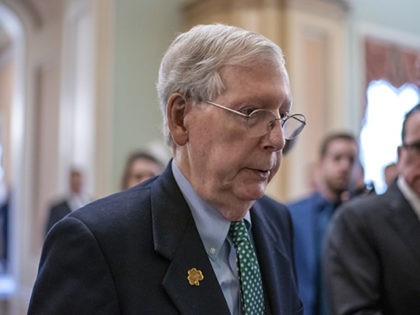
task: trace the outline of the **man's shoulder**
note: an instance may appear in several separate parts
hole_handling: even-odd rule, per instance
[[[130,189],[112,194],[103,198],[98,199],[75,211],[69,216],[81,220],[86,223],[100,225],[109,222],[115,222],[113,223],[121,222],[123,218],[131,218],[136,215],[140,215],[151,208],[150,186],[146,185],[141,185]],[[128,222],[131,220],[125,220]]]
[[[380,208],[383,206],[389,206],[392,199],[390,192],[382,194],[375,194],[364,196],[356,197],[344,203],[341,208],[345,208],[351,211],[363,213],[363,212],[368,211],[374,206],[374,208]]]
[[[59,211],[68,210],[70,213],[70,208],[67,199],[63,198],[53,201],[50,205],[50,207],[49,207],[51,212],[55,212]]]
[[[263,197],[258,200],[257,200],[256,204],[257,204],[265,208],[272,208],[277,210],[278,211],[283,212],[287,212],[288,210],[286,205],[266,195],[263,196]]]
[[[389,213],[389,209],[393,208],[393,203],[398,201],[394,199],[393,193],[388,192],[388,193],[377,195],[370,195],[361,197],[357,197],[346,202],[340,206],[337,210],[336,220],[341,221],[346,221],[348,220],[356,222],[378,222],[379,218],[383,218]]]
[[[275,222],[278,224],[282,223],[283,224],[289,224],[290,220],[290,214],[286,205],[277,201],[270,197],[264,196],[258,200],[254,205],[254,212],[260,214],[259,217],[264,217],[264,220]]]

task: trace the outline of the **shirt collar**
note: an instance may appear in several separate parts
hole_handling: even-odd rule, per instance
[[[408,184],[403,177],[398,177],[397,184],[402,193],[412,207],[419,218],[420,220],[420,196],[415,193]]]
[[[175,179],[190,209],[198,231],[202,241],[209,256],[217,256],[219,253],[227,237],[231,222],[222,216],[222,214],[214,207],[202,199],[196,192],[190,183],[181,172],[174,159],[172,162],[172,171]],[[249,225],[251,224],[250,215],[248,210],[245,219]]]
[[[90,199],[88,195],[83,193],[78,194],[70,193],[67,199],[68,204],[71,210],[73,211],[85,205],[90,202]]]
[[[337,209],[340,204],[340,202],[338,202],[334,203],[328,200],[319,192],[314,192],[311,198],[312,199],[314,204],[315,204],[318,211],[321,211],[327,208]]]

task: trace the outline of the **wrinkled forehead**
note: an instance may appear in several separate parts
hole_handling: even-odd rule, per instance
[[[278,63],[273,61],[256,61],[249,64],[227,64],[220,68],[218,72],[221,78],[223,83],[226,84],[228,80],[231,81],[240,82],[244,80],[251,81],[257,83],[261,76],[270,81],[273,85],[277,85],[281,88],[290,89],[290,85],[289,78],[287,71],[285,67],[282,63]]]

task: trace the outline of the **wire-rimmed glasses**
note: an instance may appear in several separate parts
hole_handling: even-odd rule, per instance
[[[265,135],[275,128],[277,120],[281,126],[284,137],[287,140],[291,140],[298,136],[306,125],[306,117],[302,114],[285,114],[285,116],[277,118],[273,112],[265,109],[257,109],[248,114],[243,113],[210,101],[206,101],[206,103],[238,115],[246,119],[248,132],[249,136],[254,137],[259,137]]]
[[[420,154],[420,141],[416,141],[412,143],[403,143],[402,146],[404,148]]]

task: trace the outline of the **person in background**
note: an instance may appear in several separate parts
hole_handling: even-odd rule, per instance
[[[305,127],[305,116],[291,113],[292,100],[289,81],[282,52],[278,46],[260,34],[232,26],[214,24],[196,26],[173,41],[162,60],[158,77],[157,88],[163,117],[165,138],[172,150],[173,158],[162,174],[139,185],[92,203],[68,216],[53,227],[45,241],[38,274],[31,297],[28,314],[90,314],[114,315],[119,314],[140,314],[261,315],[270,314],[301,315],[303,311],[296,286],[293,252],[293,228],[287,207],[264,195],[266,188],[279,168],[286,139],[294,139]]]
[[[350,189],[352,182],[352,173],[358,153],[358,145],[353,135],[339,132],[330,134],[326,137],[321,145],[319,159],[316,165],[316,191],[310,195],[292,203],[288,204],[292,216],[295,232],[295,251],[296,265],[299,288],[299,293],[304,305],[305,315],[321,315],[328,314],[324,303],[321,270],[322,245],[325,232],[334,211],[342,201],[342,194]]]
[[[49,208],[48,213],[48,217],[45,230],[46,235],[54,224],[73,211],[87,204],[91,199],[88,194],[84,190],[84,179],[82,171],[76,168],[72,168],[69,172],[69,193],[63,198],[53,203]]]
[[[384,179],[386,186],[388,187],[393,183],[391,182],[395,181],[398,176],[398,173],[397,164],[393,162],[385,166],[383,171]]]
[[[342,194],[341,199],[342,202],[347,201],[353,198],[358,197],[367,196],[367,195],[376,193],[373,183],[366,183],[364,177],[365,173],[364,172],[364,168],[361,164],[359,160],[357,159],[354,165],[351,178],[352,178],[349,187],[349,189]]]
[[[10,203],[10,193],[6,192],[3,199],[0,205],[0,274],[6,272],[8,268],[9,248],[9,227]]]
[[[121,188],[124,190],[133,187],[138,184],[152,177],[159,175],[162,171],[164,167],[162,163],[156,157],[151,154],[144,151],[136,151],[131,153],[127,159],[125,166],[121,184]]]
[[[327,295],[332,314],[337,315],[375,314],[412,315],[420,315],[420,148],[420,103],[406,114],[402,129],[402,145],[398,147],[398,156],[397,167],[399,176],[382,195],[374,195],[348,202],[339,209],[331,224],[327,239],[324,266]]]

